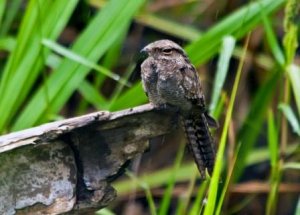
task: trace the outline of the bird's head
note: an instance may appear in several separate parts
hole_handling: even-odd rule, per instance
[[[174,42],[170,40],[159,40],[152,43],[151,43],[142,49],[141,52],[140,52],[144,59],[145,59],[148,57],[152,57],[155,59],[177,59],[181,56],[186,57],[186,53],[185,52],[179,45]]]
[[[189,60],[188,59],[187,56],[185,52],[179,45],[174,42],[173,41],[164,39],[165,40],[159,40],[149,44],[141,50],[139,55],[137,56],[136,63],[135,67],[129,80],[132,82],[136,81],[140,76],[141,70],[141,65],[147,61],[148,60],[152,61],[153,59],[156,60],[173,61],[173,60],[177,61],[181,60],[185,62]]]

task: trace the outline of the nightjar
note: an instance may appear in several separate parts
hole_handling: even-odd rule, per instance
[[[173,106],[178,108],[181,120],[186,133],[189,147],[202,177],[205,178],[205,168],[211,174],[213,169],[215,158],[215,147],[213,139],[209,130],[209,126],[216,127],[217,123],[214,119],[207,114],[207,110],[205,104],[205,100],[198,74],[195,68],[190,62],[184,50],[177,44],[169,40],[159,40],[148,45],[140,51],[144,58],[140,68],[143,86],[151,104],[158,108],[169,106]]]

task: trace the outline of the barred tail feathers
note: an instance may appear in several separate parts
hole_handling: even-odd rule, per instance
[[[183,118],[183,122],[188,142],[189,147],[193,155],[195,161],[202,177],[205,178],[205,169],[207,169],[210,174],[212,173],[215,159],[215,151],[213,139],[211,136],[209,129],[207,120],[204,114],[199,115],[201,116],[189,116]]]

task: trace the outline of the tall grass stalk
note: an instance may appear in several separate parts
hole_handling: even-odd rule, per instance
[[[280,175],[280,164],[278,154],[279,156],[279,154],[278,132],[275,123],[274,116],[272,110],[269,110],[268,115],[268,141],[270,153],[271,173],[269,181],[270,179],[271,190],[268,196],[268,198],[266,206],[266,214],[269,215],[275,214],[276,209],[277,195],[279,183]]]
[[[207,204],[205,208],[204,215],[208,215],[215,214],[214,212],[216,207],[215,206],[217,203],[217,197],[221,171],[222,169],[223,159],[226,143],[229,126],[231,119],[235,100],[242,72],[243,66],[250,37],[250,33],[249,33],[246,38],[245,44],[244,47],[244,51],[237,70],[237,75],[236,75],[231,95],[227,112],[223,129],[221,136],[219,148],[217,153],[216,160],[212,177],[211,182],[209,188],[209,192]]]
[[[163,196],[162,202],[160,207],[159,210],[158,215],[163,215],[168,214],[168,212],[172,196],[172,192],[176,182],[175,178],[180,166],[181,162],[183,158],[184,152],[185,144],[180,144],[177,155],[175,160],[173,169],[170,175],[170,177],[168,181],[166,190]]]
[[[147,202],[149,203],[149,207],[150,209],[151,215],[155,215],[157,214],[154,200],[150,189],[147,183],[146,183],[142,181],[131,173],[132,172],[127,171],[126,174],[128,176],[134,181],[136,181],[139,186],[145,191]]]

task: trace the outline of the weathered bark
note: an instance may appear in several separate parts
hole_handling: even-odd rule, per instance
[[[175,110],[155,110],[149,105],[144,105],[139,107],[113,113],[105,112],[98,112],[78,117],[47,124],[2,136],[0,138],[0,214],[55,214],[94,211],[105,206],[115,198],[116,192],[110,185],[110,181],[120,174],[130,159],[144,151],[148,146],[148,139],[168,133],[177,126],[178,119]]]

